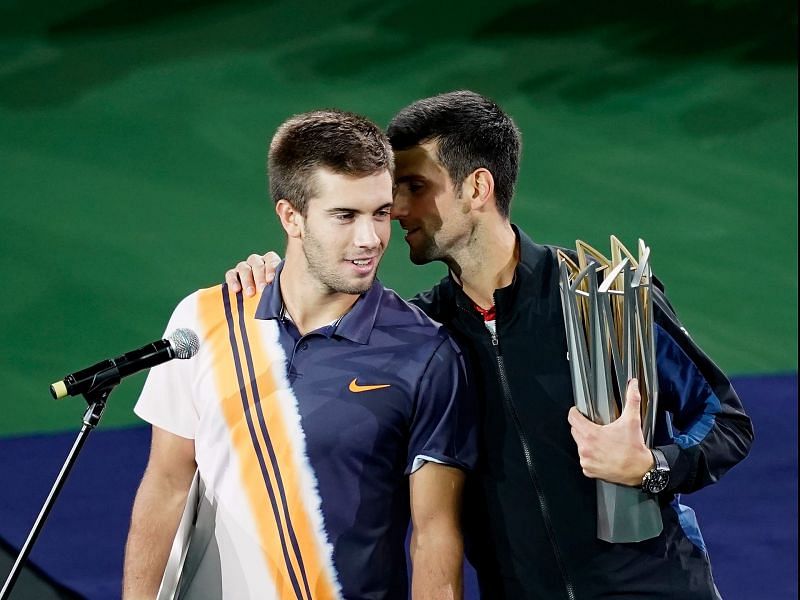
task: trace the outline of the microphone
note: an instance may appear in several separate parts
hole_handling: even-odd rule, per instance
[[[196,332],[186,328],[178,328],[166,338],[151,343],[113,359],[104,360],[82,370],[70,374],[50,386],[50,392],[55,399],[82,394],[105,385],[114,385],[127,376],[176,358],[185,359],[193,357],[199,349],[199,340]]]

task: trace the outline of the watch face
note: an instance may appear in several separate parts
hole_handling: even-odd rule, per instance
[[[660,493],[662,491],[666,488],[669,481],[669,471],[657,469],[648,472],[644,487],[646,492],[654,494]]]

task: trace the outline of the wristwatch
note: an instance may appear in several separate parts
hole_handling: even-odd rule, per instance
[[[654,448],[651,452],[655,461],[654,466],[643,475],[641,487],[644,492],[651,494],[657,494],[663,491],[669,483],[670,471],[669,465],[664,454],[660,449]]]

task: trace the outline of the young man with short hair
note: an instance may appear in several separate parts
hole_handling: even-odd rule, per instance
[[[179,304],[168,326],[195,328],[201,339],[200,351],[192,361],[173,361],[151,371],[135,412],[154,426],[150,460],[136,499],[126,552],[124,593],[126,599],[155,597],[195,467],[204,490],[200,511],[210,523],[198,524],[179,586],[179,597],[328,599],[337,598],[408,598],[404,544],[410,515],[412,523],[413,597],[452,600],[461,596],[462,541],[458,522],[464,471],[475,463],[474,422],[462,357],[442,327],[376,281],[378,265],[389,241],[393,158],[386,136],[372,122],[351,113],[329,110],[297,115],[278,127],[269,151],[270,191],[287,238],[286,258],[260,298],[247,299],[223,286],[197,291]]]

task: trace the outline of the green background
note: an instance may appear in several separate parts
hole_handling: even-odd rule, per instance
[[[219,283],[226,268],[251,252],[284,246],[265,191],[265,147],[276,126],[291,113],[331,106],[360,112],[384,125],[396,110],[419,97],[465,87],[492,96],[516,119],[524,135],[524,161],[512,218],[538,241],[572,246],[577,237],[603,249],[613,232],[632,248],[640,236],[652,247],[654,266],[689,331],[730,374],[797,372],[797,10],[794,2],[610,2],[439,2],[325,2],[50,1],[0,2],[0,265],[4,290],[0,326],[0,436],[79,427],[82,400],[51,401],[47,384],[65,374],[159,337],[176,302],[194,289]],[[397,228],[395,240],[382,267],[382,280],[408,296],[442,277],[442,265],[411,268]],[[103,426],[137,423],[131,409],[144,377],[140,374],[114,392]]]

